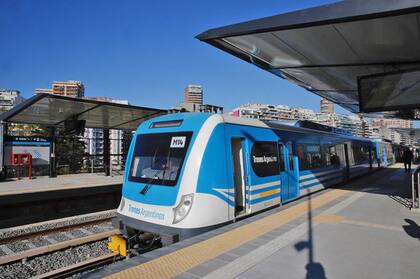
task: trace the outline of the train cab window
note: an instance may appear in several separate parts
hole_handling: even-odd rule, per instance
[[[278,154],[279,156],[278,147],[278,142],[260,141],[256,141],[253,145],[251,151],[251,165],[254,172],[257,176],[262,177],[277,175],[279,174],[279,168],[278,163],[279,165]]]
[[[188,148],[192,134],[191,132],[185,132],[181,133],[168,133],[144,134],[137,136],[128,180],[133,181],[161,185],[174,186],[178,179]]]

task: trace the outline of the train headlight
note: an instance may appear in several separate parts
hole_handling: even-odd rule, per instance
[[[183,220],[188,214],[192,206],[194,194],[186,194],[188,195],[183,195],[179,204],[174,208],[173,207],[174,215],[173,224],[175,224]]]

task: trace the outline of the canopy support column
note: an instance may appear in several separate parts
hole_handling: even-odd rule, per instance
[[[50,132],[50,137],[51,141],[50,146],[50,156],[49,173],[49,177],[55,177],[57,176],[56,171],[56,146],[57,138],[56,131],[56,127],[53,126],[49,128]]]
[[[103,132],[103,161],[105,174],[106,176],[110,176],[111,173],[110,168],[110,144],[109,133],[109,129],[104,129]]]

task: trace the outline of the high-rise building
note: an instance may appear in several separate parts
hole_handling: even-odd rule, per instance
[[[190,103],[202,105],[203,103],[203,90],[201,85],[187,85],[187,86],[184,90],[184,103]]]
[[[2,113],[11,109],[18,104],[24,101],[24,98],[20,96],[20,92],[17,90],[4,89],[0,89],[0,113]]]
[[[320,112],[323,113],[334,113],[334,103],[324,98],[321,98],[320,103]]]
[[[42,93],[58,95],[62,96],[79,97],[84,97],[84,86],[82,82],[80,81],[75,81],[69,80],[71,81],[53,81],[51,89],[38,88],[34,90],[36,94]]]
[[[223,113],[223,107],[215,105],[207,104],[203,104],[203,90],[201,85],[187,85],[184,90],[184,101],[178,106],[169,111],[173,112],[171,113],[178,112],[202,112],[219,113]]]
[[[82,82],[80,81],[54,81],[52,85],[53,94],[56,95],[68,96],[73,97],[84,97],[84,86]]]

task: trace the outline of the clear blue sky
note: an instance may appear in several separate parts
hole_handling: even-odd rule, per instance
[[[115,1],[94,0],[47,0],[43,1],[25,0],[0,0],[0,88],[19,89],[25,97],[32,97],[35,87],[48,88],[53,80],[80,80],[84,82],[87,96],[106,96],[118,99],[126,99],[134,105],[168,108],[176,105],[183,99],[183,88],[190,83],[203,85],[205,92],[205,102],[223,106],[228,111],[241,104],[250,102],[280,104],[306,107],[319,111],[319,97],[245,62],[197,40],[193,37],[208,29],[243,21],[333,2],[325,0],[303,0],[295,1],[277,0],[254,1],[245,0],[178,1],[143,0]]]

